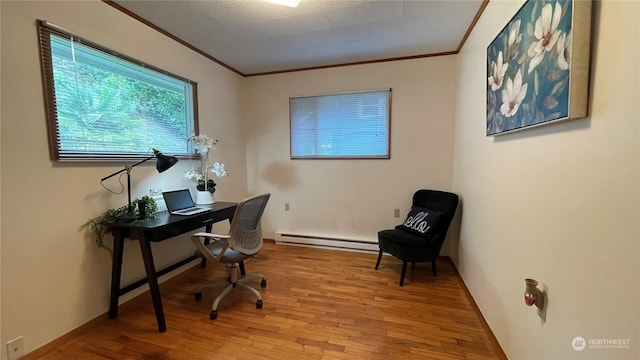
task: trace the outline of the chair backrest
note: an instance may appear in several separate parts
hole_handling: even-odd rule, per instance
[[[412,203],[412,207],[420,207],[444,212],[441,225],[439,228],[444,238],[455,213],[459,199],[457,194],[442,191],[422,189],[414,192]]]
[[[229,232],[229,246],[234,250],[249,255],[255,254],[262,248],[263,240],[261,228],[261,218],[271,194],[264,194],[245,199],[240,202],[236,208]]]

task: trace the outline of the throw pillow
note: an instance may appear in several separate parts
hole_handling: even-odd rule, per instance
[[[416,233],[420,235],[435,233],[444,214],[444,212],[418,207],[414,207],[409,212],[406,218],[400,227],[404,230]]]

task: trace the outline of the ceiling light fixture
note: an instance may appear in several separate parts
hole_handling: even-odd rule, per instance
[[[263,0],[265,1],[273,3],[290,7],[294,7],[294,8],[298,6],[301,0]]]

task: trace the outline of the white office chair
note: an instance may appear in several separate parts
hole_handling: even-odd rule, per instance
[[[191,239],[201,255],[209,261],[223,263],[228,269],[228,279],[203,285],[195,295],[196,300],[200,300],[202,296],[202,289],[216,287],[223,283],[228,284],[226,288],[215,298],[210,315],[212,320],[217,318],[217,308],[222,298],[236,287],[247,290],[257,297],[256,308],[261,309],[263,305],[261,295],[259,291],[245,284],[256,279],[261,279],[261,288],[266,287],[266,280],[262,274],[247,275],[239,279],[239,264],[245,260],[252,257],[262,249],[263,241],[260,221],[271,194],[264,194],[242,200],[238,205],[233,217],[228,235],[223,235],[201,232],[192,235]],[[208,239],[212,242],[205,245],[204,240]]]

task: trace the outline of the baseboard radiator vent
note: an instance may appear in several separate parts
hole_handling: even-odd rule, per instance
[[[323,248],[346,251],[351,251],[373,253],[378,253],[379,249],[377,240],[356,239],[352,239],[314,235],[293,233],[289,232],[282,232],[276,232],[275,239],[276,244]]]

